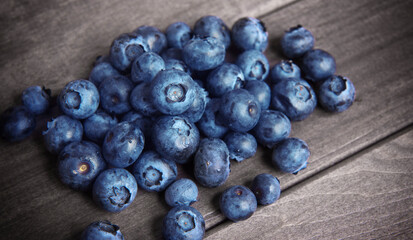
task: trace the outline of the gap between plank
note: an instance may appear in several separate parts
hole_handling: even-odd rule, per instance
[[[325,175],[329,170],[338,168],[344,164],[356,159],[360,156],[365,154],[407,133],[408,132],[413,130],[413,123],[409,123],[409,124],[390,134],[368,145],[356,152],[342,158],[332,165],[325,168],[317,172],[312,174],[290,186],[289,186],[282,190],[281,197],[288,194],[295,188],[301,185],[321,177]],[[232,224],[233,222],[225,218],[225,219],[211,226],[210,228],[206,229],[206,233],[210,232],[216,229],[222,225],[223,227],[227,224]],[[258,206],[257,210],[266,207],[264,206]]]

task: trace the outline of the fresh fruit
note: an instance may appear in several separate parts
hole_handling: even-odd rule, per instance
[[[229,219],[234,222],[245,220],[252,216],[256,210],[257,206],[257,201],[255,196],[251,190],[244,186],[238,185],[231,187],[227,189],[221,194],[220,201],[220,208],[223,215]]]
[[[198,189],[196,185],[192,180],[185,178],[181,178],[173,183],[166,189],[165,194],[165,200],[168,205],[172,207],[181,206],[186,205],[184,206],[188,206],[197,201],[198,197]]]
[[[201,213],[194,208],[189,206],[178,206],[171,209],[164,218],[162,228],[162,233],[165,240],[202,240],[205,233],[205,222]]]
[[[278,200],[281,194],[280,183],[278,179],[270,174],[266,174],[264,173],[258,175],[254,178],[251,186],[251,190],[254,194],[256,197],[258,204],[265,205],[271,204]]]
[[[287,138],[276,145],[273,150],[272,155],[272,163],[279,169],[284,172],[289,173],[297,174],[301,170],[305,169],[307,165],[307,162],[310,156],[310,151],[307,144],[303,140],[296,138]]]

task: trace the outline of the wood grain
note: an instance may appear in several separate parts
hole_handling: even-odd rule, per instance
[[[41,2],[7,1],[1,10],[0,59],[0,76],[8,81],[0,81],[2,109],[18,101],[12,96],[18,96],[25,87],[40,83],[49,86],[56,93],[70,80],[86,77],[96,55],[104,54],[113,38],[123,32],[130,31],[142,24],[154,25],[162,29],[174,21],[185,21],[192,25],[198,17],[209,13],[219,15],[230,25],[241,15],[257,16],[268,12],[263,19],[269,31],[272,45],[266,52],[272,65],[279,60],[278,41],[285,29],[300,23],[311,30],[316,37],[316,46],[332,53],[336,58],[339,72],[353,80],[357,90],[356,103],[346,112],[334,115],[317,109],[309,119],[293,124],[293,135],[308,141],[312,154],[308,168],[296,176],[282,174],[269,164],[270,151],[260,148],[256,156],[241,163],[232,163],[232,172],[226,184],[216,189],[200,188],[200,201],[193,205],[205,216],[208,229],[224,220],[218,209],[218,196],[228,186],[248,183],[256,175],[263,172],[269,172],[280,178],[283,189],[289,188],[412,123],[412,83],[413,21],[409,10],[413,7],[413,1],[382,2],[370,0],[357,1],[350,4],[340,1],[303,1],[288,5],[280,11],[272,10],[290,1],[281,1],[184,1],[165,3],[146,1],[101,1],[90,4],[78,0],[68,1],[47,1]],[[123,212],[116,214],[107,213],[95,206],[89,195],[72,191],[60,183],[55,172],[55,156],[49,155],[42,145],[39,133],[47,119],[42,119],[43,124],[34,136],[19,144],[0,143],[0,152],[2,159],[0,163],[0,200],[3,204],[1,209],[0,230],[5,239],[74,239],[90,222],[101,219],[108,219],[120,226],[127,239],[159,239],[161,220],[168,209],[163,199],[163,194],[151,194],[141,191],[133,204]],[[191,166],[180,167],[180,175],[192,177]]]
[[[206,239],[304,239],[413,239],[413,233],[413,132],[411,127],[408,132],[380,143],[378,147],[369,149],[321,173],[301,184],[295,186],[281,194],[281,198],[273,204],[265,207],[259,207],[252,217],[246,221],[235,223],[226,223],[208,233]]]

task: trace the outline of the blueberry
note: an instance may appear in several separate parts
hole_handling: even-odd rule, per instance
[[[239,55],[236,61],[236,65],[239,66],[242,71],[244,75],[245,80],[259,80],[263,81],[268,75],[270,70],[268,61],[264,54],[259,51],[255,50],[248,50]]]
[[[208,76],[206,80],[206,88],[212,97],[220,97],[226,93],[234,89],[238,89],[243,87],[245,83],[244,78],[243,72],[237,65],[229,63],[225,63],[220,66],[214,69]]]
[[[86,191],[90,189],[96,177],[104,170],[105,170],[107,165],[102,156],[100,147],[92,142],[84,141],[79,142],[74,142],[66,145],[60,153],[58,159],[58,172],[60,180],[66,185],[75,190]]]
[[[247,50],[257,50],[263,52],[266,48],[268,44],[268,32],[267,32],[263,22],[255,18],[251,17],[247,17],[239,19],[235,22],[232,28],[231,32],[231,36],[234,43],[238,48],[244,51]]]
[[[201,213],[194,208],[189,206],[179,206],[171,209],[163,219],[162,233],[165,240],[202,240],[205,233],[205,222],[203,217]]]
[[[189,109],[193,102],[195,98],[196,94],[196,90],[195,83],[189,75],[181,71],[177,70],[167,70],[159,72],[156,76],[151,83],[151,89],[150,89],[154,106],[161,112],[165,114],[172,115],[177,115],[182,113]]]
[[[228,148],[230,156],[231,159],[235,159],[238,162],[240,162],[255,155],[257,148],[257,143],[256,139],[252,135],[248,133],[230,132],[225,136],[224,140]]]
[[[157,54],[153,52],[146,52],[148,53],[144,53],[135,59],[132,64],[131,79],[134,83],[146,82],[150,82],[155,76],[160,71],[165,69],[165,63],[163,59]]]
[[[101,83],[99,87],[99,91],[101,98],[101,106],[107,113],[112,114],[122,114],[127,112],[131,110],[131,107],[129,103],[129,95],[133,88],[133,84],[127,77],[119,75],[120,76],[112,76],[107,78]]]
[[[314,49],[309,51],[302,57],[300,65],[301,69],[304,74],[305,78],[315,82],[321,81],[330,77],[334,74],[336,70],[336,66],[335,59],[327,52],[323,50],[319,49]]]
[[[198,125],[199,129],[205,136],[215,138],[219,138],[223,137],[228,130],[228,129],[222,122],[219,118],[218,113],[221,103],[221,99],[217,98],[212,98],[214,99],[210,99],[206,106],[204,113],[200,120],[197,123],[197,127]]]
[[[281,193],[280,184],[279,180],[275,177],[270,174],[264,174],[264,173],[256,176],[253,181],[251,187],[251,191],[255,194],[258,204],[264,205],[268,205],[273,203],[277,200],[279,199]]]
[[[138,126],[132,123],[128,122],[121,122],[108,131],[105,137],[102,147],[102,152],[105,159],[109,164],[113,166],[122,168],[127,167],[133,164],[138,158],[143,150],[145,141],[144,136],[142,132]]]
[[[216,16],[205,16],[197,20],[197,21],[194,26],[194,30],[193,30],[195,35],[203,37],[213,37],[219,40],[225,47],[226,48],[228,48],[231,42],[231,40],[230,31],[226,25],[223,21],[223,20]]]
[[[260,118],[257,124],[253,129],[253,133],[259,143],[266,147],[271,148],[278,142],[286,138],[290,135],[291,129],[291,125],[290,121],[286,115],[281,112],[273,110],[266,110],[261,112]]]
[[[122,168],[112,168],[106,170],[99,174],[94,183],[92,192],[93,194],[93,200],[102,208],[110,212],[119,212],[128,207],[132,203],[135,198],[137,194],[138,188],[136,181],[133,175],[126,170]]]
[[[246,187],[240,185],[236,185],[227,189],[221,194],[220,201],[220,209],[224,216],[233,221],[236,222],[248,219],[250,217],[251,217],[256,210],[257,206],[257,201],[255,195],[251,191],[251,190]]]
[[[31,86],[24,90],[22,94],[22,101],[24,106],[31,112],[36,115],[39,115],[45,113],[49,108],[50,102],[49,104],[50,96],[51,92],[50,89],[46,89],[39,86]]]
[[[47,123],[47,130],[43,132],[45,145],[48,151],[54,154],[58,154],[66,145],[72,142],[78,142],[82,140],[83,132],[83,127],[81,122],[77,120],[71,118],[65,115],[61,115],[54,119],[53,119]]]
[[[191,29],[186,23],[182,22],[175,22],[167,27],[166,32],[165,32],[169,48],[173,48],[182,49],[187,42],[192,38],[192,33]]]
[[[323,82],[319,87],[317,96],[322,107],[328,111],[333,112],[343,112],[351,106],[354,101],[355,97],[355,89],[353,83],[348,78],[336,75],[334,75],[328,79]]]
[[[169,70],[172,69],[179,70],[184,72],[190,75],[191,75],[191,71],[190,69],[185,62],[182,61],[184,60],[173,59],[169,59],[165,61],[165,69]]]
[[[166,37],[158,28],[151,26],[144,25],[139,27],[134,31],[134,32],[143,37],[148,46],[150,51],[154,52],[159,54],[163,49],[167,47],[167,41]]]
[[[194,159],[194,174],[196,179],[202,186],[211,188],[219,186],[223,184],[227,179],[229,175],[230,171],[229,151],[224,141],[220,139],[216,138],[204,138],[201,142],[197,152]]]
[[[281,40],[281,48],[285,56],[290,59],[298,58],[304,55],[308,51],[312,49],[314,45],[314,38],[311,32],[299,25],[296,27],[290,28],[284,35]]]
[[[150,49],[146,41],[143,36],[135,33],[123,33],[113,41],[110,48],[110,52],[109,56],[111,64],[119,71],[124,72],[129,70],[132,62],[135,58],[139,56],[145,52],[149,51]]]
[[[99,105],[99,99],[100,101],[99,93],[95,85],[90,81],[80,79],[82,80],[75,80],[68,83],[62,90],[59,95],[58,100],[60,108],[65,114],[73,118],[80,119],[84,119],[90,117],[97,109]]]
[[[145,116],[150,117],[159,115],[160,113],[153,103],[151,94],[150,89],[150,83],[142,83],[140,84],[139,84],[134,88],[130,94],[130,103],[133,109],[142,114]]]
[[[291,121],[299,121],[304,119],[308,117],[314,110],[317,104],[316,96],[312,88],[306,81],[302,79],[298,79],[290,78],[290,79],[276,83],[272,88],[272,96],[271,105],[274,110],[277,110],[282,112],[289,117]]]
[[[272,163],[279,168],[283,172],[296,174],[301,170],[306,168],[308,159],[310,156],[310,152],[307,144],[303,140],[296,138],[288,138],[283,140],[276,145],[273,150],[272,155]]]
[[[269,108],[271,100],[271,90],[267,83],[263,81],[256,81],[252,80],[254,81],[247,81],[244,87],[249,93],[255,97],[259,104],[261,108],[261,110],[265,110]]]
[[[170,59],[173,59],[183,61],[182,54],[182,49],[178,48],[169,48],[165,50],[161,55],[165,62]]]
[[[108,62],[103,61],[95,65],[91,71],[89,75],[89,80],[95,84],[97,88],[98,87],[99,87],[102,82],[108,77],[120,75],[122,74],[117,70]]]
[[[31,135],[36,127],[36,120],[34,115],[24,106],[18,106],[16,107],[11,107],[4,111],[0,118],[0,133],[2,138],[6,140],[11,142],[15,142],[20,141]]]
[[[281,62],[273,66],[273,67],[270,72],[271,77],[271,81],[274,85],[275,84],[280,81],[287,80],[291,78],[295,78],[297,79],[301,77],[301,71],[299,67],[290,60],[282,60]]]
[[[135,163],[132,168],[132,173],[135,177],[140,188],[142,188],[147,191],[153,192],[154,191],[159,192],[164,190],[176,179],[178,171],[177,167],[174,161],[167,160],[161,157],[157,152],[153,151],[147,151],[143,152]]]
[[[116,225],[113,224],[106,220],[102,221],[97,221],[90,224],[82,233],[80,240],[103,240],[101,239],[108,240],[124,240],[124,235],[120,232],[120,228]]]
[[[235,89],[225,94],[222,98],[219,113],[220,116],[228,128],[234,131],[239,132],[246,132],[252,129],[257,123],[259,119],[261,112],[261,108],[259,103],[254,96],[250,94],[247,90],[243,89]]]
[[[112,116],[101,110],[97,110],[93,115],[83,121],[84,135],[89,139],[95,142],[101,144],[107,132],[118,123],[118,121],[116,117]]]
[[[217,39],[213,37],[194,37],[184,46],[182,54],[184,62],[192,69],[199,71],[203,71],[212,69],[220,65],[224,62],[225,56],[225,47],[222,42]]]
[[[199,132],[195,125],[186,118],[181,116],[163,116],[158,118],[153,127],[152,138],[153,143],[156,148],[157,152],[163,157],[181,164],[185,163],[189,161],[189,157],[193,155],[197,149],[199,144],[199,138],[200,140]]]
[[[180,115],[186,117],[193,123],[195,123],[199,121],[203,115],[208,101],[207,94],[209,93],[206,91],[197,84],[194,84],[196,89],[196,93],[195,98],[188,110],[187,110]]]
[[[172,207],[181,206],[188,206],[197,201],[198,195],[198,189],[196,185],[192,180],[184,178],[178,180],[173,183],[166,189],[165,194],[165,200],[168,205]]]

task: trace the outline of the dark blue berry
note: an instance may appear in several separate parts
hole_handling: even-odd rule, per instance
[[[291,78],[287,80],[275,83],[272,88],[272,94],[271,107],[275,110],[281,111],[282,112],[289,117],[291,121],[299,121],[304,119],[308,117],[314,110],[317,104],[317,99],[315,94],[311,86],[304,80]]]
[[[202,240],[205,233],[205,222],[203,217],[201,213],[194,208],[189,206],[178,206],[171,209],[163,219],[162,233],[165,240]]]
[[[198,130],[194,124],[190,122],[187,118],[180,116],[161,116],[155,123],[153,127],[152,137],[152,141],[158,153],[163,157],[181,164],[188,162],[190,157],[194,154],[198,147],[200,138]]]
[[[261,112],[261,108],[259,103],[254,96],[250,94],[247,90],[243,89],[236,89],[227,93],[222,97],[219,112],[219,116],[223,121],[226,126],[232,130],[238,132],[246,132],[252,129],[257,123],[259,119]]]
[[[137,160],[141,153],[144,147],[145,140],[144,136],[142,132],[138,126],[130,122],[121,122],[108,131],[105,137],[102,147],[102,152],[105,159],[109,164],[113,166],[122,168],[127,167],[131,165]]]
[[[186,205],[184,206],[188,206],[197,201],[198,195],[198,189],[196,185],[192,180],[184,178],[183,178],[176,181],[169,186],[168,187],[165,192],[165,200],[168,205],[172,207],[181,206]]]
[[[296,78],[296,79],[301,77],[301,71],[299,67],[290,60],[282,60],[281,62],[273,66],[273,67],[270,72],[271,78],[271,82],[274,84],[280,81],[287,80],[291,78]]]
[[[255,50],[248,50],[239,55],[236,61],[236,65],[239,66],[243,73],[246,80],[258,80],[262,81],[265,80],[268,75],[270,70],[268,61],[264,54],[262,52]]]
[[[195,98],[196,94],[196,83],[192,80],[191,76],[181,71],[177,70],[166,70],[160,72],[152,81],[150,90],[152,95],[152,100],[155,107],[161,112],[165,114],[172,115],[176,115],[180,114],[184,112],[190,108]]]
[[[199,71],[203,71],[212,69],[220,65],[224,62],[225,56],[225,47],[220,40],[213,37],[194,37],[184,46],[183,51],[183,59],[186,64],[192,69]]]
[[[166,37],[158,28],[151,26],[144,25],[139,27],[134,31],[134,32],[142,36],[144,40],[148,46],[150,51],[154,52],[159,54],[164,49],[167,47],[167,41]]]
[[[75,190],[86,191],[90,189],[96,177],[105,169],[107,164],[104,160],[99,146],[91,142],[85,141],[75,142],[66,145],[60,153],[58,159],[58,172],[60,180],[66,185]]]
[[[254,96],[260,105],[261,109],[261,110],[265,110],[269,108],[271,100],[271,90],[267,83],[263,81],[257,81],[251,80],[253,81],[247,81],[244,87],[250,94]]]
[[[174,161],[167,160],[161,157],[157,152],[153,151],[145,151],[141,155],[135,163],[132,168],[132,173],[135,177],[140,188],[150,192],[154,191],[159,192],[164,190],[176,179],[178,172],[177,167]]]
[[[257,206],[257,201],[255,196],[251,190],[246,187],[240,185],[236,185],[229,188],[225,190],[222,194],[220,198],[220,209],[224,216],[231,220],[235,222],[245,220],[252,216],[256,210]]]
[[[117,70],[108,62],[103,61],[95,65],[91,71],[89,75],[89,80],[95,84],[97,88],[98,87],[99,87],[102,82],[108,77],[119,75],[121,75],[118,70]]]
[[[150,89],[150,83],[141,83],[134,88],[130,94],[130,103],[133,109],[142,114],[145,116],[150,117],[159,115],[160,113],[153,103],[152,101],[152,97]]]
[[[317,95],[320,103],[322,107],[328,111],[333,112],[342,112],[346,110],[351,106],[354,101],[355,97],[355,89],[353,83],[348,78],[336,75],[335,75],[330,78],[326,80],[319,86]]]
[[[80,119],[84,119],[89,117],[96,111],[99,106],[100,99],[98,90],[95,85],[91,82],[87,80],[75,80],[68,83],[62,90],[59,95],[58,100],[60,108],[65,114],[73,118]]]
[[[255,155],[255,154],[257,150],[257,143],[256,139],[252,135],[248,133],[230,132],[225,136],[224,140],[228,148],[230,156],[231,159],[235,159],[238,162],[240,162]]]
[[[278,179],[270,174],[258,174],[254,179],[251,186],[251,190],[254,194],[256,197],[258,204],[265,205],[271,204],[278,200],[281,194],[280,183]]]
[[[31,112],[36,115],[39,115],[45,113],[49,108],[50,102],[49,104],[51,90],[43,88],[39,86],[31,86],[23,91],[22,96],[22,101],[24,106]]]
[[[36,127],[36,120],[34,115],[24,106],[18,106],[16,107],[11,107],[4,111],[0,117],[0,133],[2,138],[6,140],[11,142],[15,142],[20,141],[31,135]]]
[[[271,148],[278,142],[286,138],[290,135],[291,129],[291,125],[290,121],[286,115],[279,111],[271,110],[266,110],[261,112],[260,118],[257,124],[253,129],[253,133],[259,143],[266,147]]]
[[[272,163],[282,171],[287,173],[291,173],[296,174],[301,170],[306,168],[308,159],[310,156],[310,152],[307,144],[303,140],[296,138],[288,138],[283,140],[276,145],[273,150],[272,155]]]
[[[211,188],[219,186],[223,184],[227,179],[229,175],[230,171],[229,151],[224,141],[220,139],[216,138],[204,138],[201,142],[197,152],[194,159],[194,174],[196,179],[202,186]]]
[[[331,77],[335,73],[336,69],[336,65],[335,60],[329,53],[323,50],[319,49],[314,49],[309,51],[302,57],[300,65],[301,69],[304,74],[305,78],[314,82],[321,81]]]
[[[160,71],[165,69],[165,63],[163,59],[157,54],[153,52],[146,52],[148,53],[144,53],[135,59],[132,64],[131,76],[131,80],[135,83],[146,82],[150,82],[155,76]]]
[[[246,17],[240,19],[236,21],[232,27],[231,32],[231,36],[234,43],[238,48],[244,51],[254,49],[263,52],[266,48],[268,44],[268,32],[267,32],[263,22],[255,18],[251,17]]]
[[[93,185],[93,199],[97,205],[106,210],[110,212],[119,212],[128,207],[132,203],[135,198],[137,194],[138,188],[136,181],[133,175],[126,170],[122,168],[112,168],[104,171],[97,177]]]
[[[298,58],[304,55],[308,51],[312,49],[314,45],[314,38],[311,32],[299,25],[296,27],[290,28],[284,35],[281,40],[281,48],[284,54],[287,58],[292,59]]]
[[[194,26],[194,30],[193,30],[195,35],[203,37],[213,37],[219,40],[225,47],[226,48],[228,48],[231,42],[230,31],[226,25],[223,21],[223,20],[216,16],[204,16],[197,21]]]
[[[113,41],[110,48],[110,52],[109,56],[111,64],[119,71],[124,72],[129,70],[132,62],[135,58],[139,56],[145,52],[149,51],[150,49],[146,41],[143,36],[135,33],[123,33]]]
[[[100,221],[94,222],[87,226],[87,227],[82,233],[80,240],[124,240],[124,235],[120,232],[120,228],[116,225],[113,224],[106,220],[104,221]]]
[[[243,87],[245,83],[244,78],[243,72],[237,65],[229,63],[225,63],[220,66],[214,69],[208,76],[206,80],[206,88],[212,97],[220,97],[226,93],[234,89],[238,89]]]
[[[165,32],[169,48],[173,48],[182,49],[187,42],[192,38],[192,33],[191,29],[186,23],[182,22],[176,22],[168,26]]]
[[[117,76],[112,76],[107,78],[101,83],[99,87],[99,91],[101,98],[101,106],[107,113],[112,114],[122,114],[127,112],[131,110],[131,107],[129,103],[129,95],[133,88],[133,84],[128,78],[124,76],[119,75]]]

